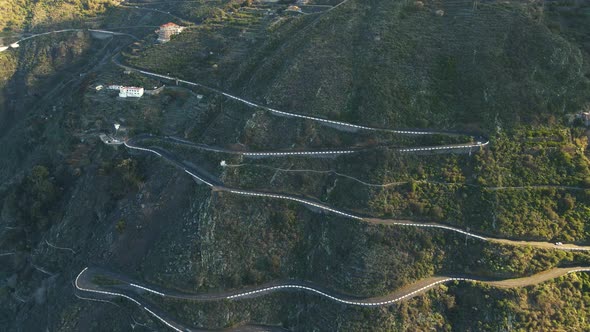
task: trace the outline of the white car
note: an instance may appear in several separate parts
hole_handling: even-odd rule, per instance
[[[557,246],[561,246],[564,244],[561,242],[556,242],[555,245]]]

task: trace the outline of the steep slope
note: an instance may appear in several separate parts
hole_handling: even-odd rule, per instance
[[[580,49],[529,17],[526,10],[490,2],[482,3],[475,10],[470,1],[428,1],[417,3],[401,1],[349,1],[310,26],[285,37],[276,49],[264,49],[264,61],[247,67],[237,75],[240,82],[248,82],[246,93],[264,99],[281,110],[312,110],[317,114],[369,124],[396,127],[470,128],[487,131],[524,124],[545,122],[549,116],[559,118],[569,112],[577,111],[587,99],[588,83],[588,66]],[[442,10],[444,15],[438,16],[436,10]]]
[[[210,189],[156,155],[100,142],[99,133],[113,134],[113,123],[122,124],[117,137],[121,139],[148,133],[237,150],[282,151],[371,147],[362,153],[329,158],[294,157],[263,159],[206,152],[152,138],[144,147],[165,149],[189,166],[200,169],[231,187],[304,196],[335,208],[368,216],[433,221],[492,236],[530,240],[588,243],[590,213],[587,132],[566,122],[565,115],[579,111],[588,100],[588,53],[576,40],[546,27],[529,3],[502,4],[492,1],[423,1],[349,0],[322,13],[288,14],[285,4],[253,4],[234,1],[139,4],[194,20],[210,10],[213,15],[164,44],[154,44],[153,27],[174,19],[165,13],[131,7],[110,11],[100,27],[137,26],[138,40],[91,40],[88,34],[43,39],[6,56],[6,90],[16,91],[16,80],[28,88],[13,96],[21,111],[1,134],[0,210],[0,322],[8,330],[115,331],[168,329],[158,318],[133,302],[81,292],[72,286],[77,275],[87,266],[100,266],[155,287],[193,293],[223,292],[283,280],[301,280],[349,297],[380,297],[418,281],[438,275],[470,274],[483,279],[526,277],[552,268],[590,264],[588,253],[488,243],[441,230],[367,224],[280,199],[240,196]],[[356,308],[304,294],[274,294],[264,298],[206,303],[162,300],[147,293],[138,294],[167,316],[194,328],[237,328],[259,324],[299,331],[419,330],[466,331],[586,329],[589,277],[574,273],[539,285],[507,290],[467,284],[451,284],[385,308]],[[204,84],[282,110],[385,128],[429,128],[475,132],[475,136],[418,137],[345,130],[311,121],[277,116],[209,90],[125,71],[111,60]],[[398,153],[397,148],[462,142],[482,136],[492,141],[483,151],[469,150],[446,153]],[[149,87],[167,85],[159,95],[134,100],[117,98],[116,93],[93,89],[96,85],[121,84]],[[113,286],[113,280],[96,278],[91,283]],[[67,75],[71,85],[54,85]],[[27,99],[36,93],[40,94],[38,104]]]
[[[121,2],[117,0],[79,0],[73,1],[51,0],[32,1],[28,0],[5,0],[0,5],[0,9],[3,14],[0,18],[0,30],[7,32],[21,32],[25,29],[29,30],[61,27],[71,25],[71,21],[80,21],[85,18],[92,17],[105,12],[110,7]]]

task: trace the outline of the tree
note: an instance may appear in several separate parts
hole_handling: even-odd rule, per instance
[[[575,200],[570,194],[566,194],[560,201],[562,208],[563,211],[568,211],[574,208],[575,206]]]
[[[431,216],[437,220],[442,220],[444,216],[443,210],[441,207],[437,206],[433,206],[430,211]]]
[[[121,219],[117,222],[115,228],[119,234],[121,234],[125,231],[126,227],[126,223],[125,220]]]
[[[19,197],[19,203],[22,213],[21,217],[25,220],[29,220],[37,226],[42,226],[47,222],[54,203],[58,200],[58,190],[54,182],[55,180],[49,176],[50,172],[45,166],[38,165],[33,167],[30,174],[21,185]]]

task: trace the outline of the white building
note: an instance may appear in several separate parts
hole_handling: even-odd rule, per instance
[[[144,88],[140,87],[124,87],[124,86],[120,88],[119,93],[119,97],[125,98],[128,97],[136,97],[138,98],[143,96],[144,92]]]
[[[161,25],[159,29],[155,31],[158,35],[158,37],[157,41],[161,43],[164,43],[170,41],[170,38],[174,35],[180,34],[183,31],[184,27],[175,24],[171,22],[170,22],[163,25]]]

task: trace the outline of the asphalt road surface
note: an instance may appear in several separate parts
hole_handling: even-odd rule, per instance
[[[167,160],[200,182],[205,184],[212,188],[213,191],[220,191],[245,196],[286,200],[293,201],[303,204],[312,208],[350,218],[374,224],[390,225],[410,227],[415,227],[435,229],[441,229],[462,234],[475,239],[516,246],[530,246],[545,249],[589,251],[590,246],[580,246],[569,244],[557,245],[553,243],[537,241],[521,241],[483,236],[478,234],[455,227],[438,223],[419,222],[407,220],[373,218],[357,215],[348,211],[337,209],[318,201],[301,196],[287,194],[247,190],[243,190],[236,188],[226,187],[221,181],[198,166],[185,164],[180,158],[165,149],[152,147],[148,148],[135,145],[144,138],[156,138],[155,136],[143,135],[136,139],[130,139],[123,144],[128,148],[152,153]],[[226,149],[221,149],[217,152],[224,151]],[[188,144],[186,140],[182,144]]]
[[[501,288],[525,287],[540,283],[571,273],[590,272],[590,267],[572,267],[568,268],[554,268],[528,277],[499,280],[490,280],[465,276],[438,276],[424,279],[401,288],[385,296],[369,298],[356,298],[331,292],[322,287],[316,286],[308,282],[292,280],[284,282],[274,282],[259,286],[244,289],[214,293],[193,294],[164,289],[154,286],[139,283],[123,275],[99,268],[86,268],[82,270],[75,280],[76,290],[106,297],[122,297],[136,304],[167,326],[176,331],[198,331],[200,330],[187,327],[175,321],[146,300],[142,295],[149,293],[159,297],[201,302],[228,300],[236,300],[261,296],[274,292],[297,291],[302,291],[346,305],[369,307],[386,306],[408,299],[423,293],[438,285],[453,282],[478,282]],[[244,325],[232,330],[247,331],[284,331],[281,327],[254,325]],[[109,286],[98,285],[93,282],[98,275],[109,280]]]

